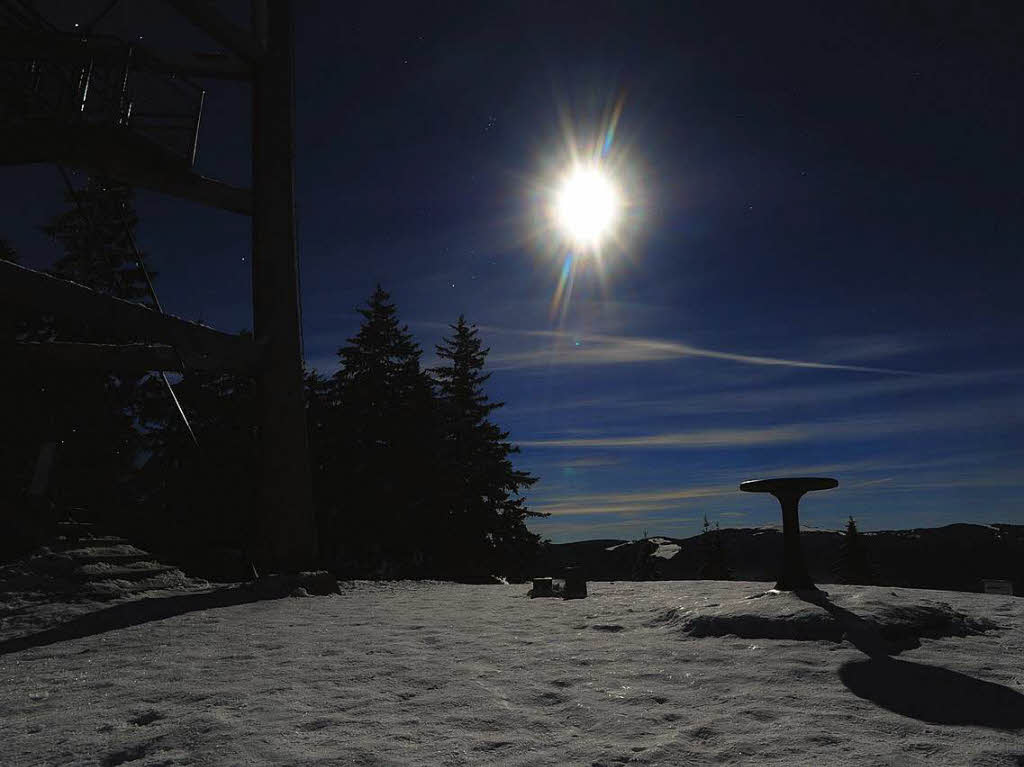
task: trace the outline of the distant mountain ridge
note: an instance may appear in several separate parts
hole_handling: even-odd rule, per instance
[[[1004,524],[981,525],[960,523],[934,528],[861,532],[879,585],[981,592],[983,578],[1012,580],[1015,595],[1024,595],[1024,525]],[[567,566],[581,566],[590,580],[697,580],[702,560],[699,535],[681,539],[659,536],[634,541],[604,539],[549,545],[539,564],[542,574],[558,576]],[[782,535],[779,529],[761,528],[725,528],[720,530],[728,564],[735,580],[775,580],[781,559]],[[841,532],[803,529],[800,536],[807,567],[816,583],[834,583],[833,566],[840,556]]]

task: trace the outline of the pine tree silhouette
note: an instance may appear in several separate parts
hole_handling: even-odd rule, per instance
[[[337,445],[331,428],[333,415],[336,407],[336,387],[333,380],[323,375],[315,369],[307,369],[304,373],[304,386],[306,401],[307,431],[309,439],[311,471],[313,479],[314,496],[318,510],[328,504],[329,498],[328,473],[332,450],[336,449]]]
[[[548,516],[528,509],[521,492],[535,483],[538,478],[513,466],[511,457],[520,450],[508,441],[509,434],[489,420],[490,414],[505,403],[490,401],[483,387],[491,374],[483,372],[489,350],[483,346],[476,327],[467,323],[461,314],[456,323],[449,326],[453,332],[436,347],[437,356],[445,363],[431,370],[439,389],[444,446],[445,504],[453,537],[470,567],[481,570],[501,568],[506,573],[521,568],[525,560],[536,554],[540,538],[525,526],[526,518]]]
[[[83,188],[65,195],[69,208],[41,227],[43,232],[61,244],[64,254],[50,270],[57,276],[80,283],[100,292],[126,299],[151,304],[147,282],[130,241],[139,220],[134,208],[134,192],[130,187],[97,177],[91,177]]]
[[[727,562],[727,555],[722,534],[718,523],[712,528],[705,514],[703,521],[702,530],[698,543],[698,552],[700,564],[699,575],[700,579],[719,580],[728,580],[732,578],[732,573]]]
[[[401,325],[389,294],[378,285],[365,308],[359,310],[364,319],[358,333],[337,351],[342,365],[333,378],[338,403],[332,425],[337,444],[331,449],[329,473],[340,512],[335,535],[342,555],[360,560],[355,566],[368,566],[383,574],[413,574],[425,565],[429,543],[426,539],[433,525],[429,488],[436,479],[436,420],[432,382],[420,366],[421,350],[405,325]]]
[[[58,454],[55,489],[57,503],[64,507],[86,507],[95,518],[117,517],[116,509],[125,507],[136,458],[141,448],[139,432],[134,428],[135,414],[147,376],[111,375],[97,372],[68,370],[41,376],[39,389],[47,394],[42,410],[48,414],[48,423],[39,424],[40,439],[58,441]],[[63,253],[50,271],[57,276],[78,282],[98,291],[121,298],[149,303],[148,283],[137,262],[131,241],[138,219],[134,209],[132,189],[91,176],[85,187],[66,196],[68,208],[39,229],[62,245]],[[87,317],[72,321],[29,318],[31,340],[54,340],[117,343],[137,340],[134,328],[91,327]]]
[[[145,510],[147,524],[136,532],[143,537],[161,536],[160,545],[186,559],[212,541],[231,542],[239,547],[256,548],[253,509],[257,502],[253,477],[257,467],[256,386],[254,377],[231,371],[190,371],[174,386],[199,445],[195,445],[176,411],[169,406],[161,380],[150,378],[136,414],[142,433],[145,458],[136,473],[133,486],[139,507]]]
[[[862,584],[867,585],[875,583],[877,579],[876,574],[870,560],[863,537],[858,530],[854,519],[851,515],[848,520],[840,547],[839,557],[833,566],[833,572],[838,583],[849,584]]]

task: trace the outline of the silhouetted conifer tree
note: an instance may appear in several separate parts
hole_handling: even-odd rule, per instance
[[[344,435],[338,434],[335,428],[338,408],[336,383],[333,378],[324,376],[315,369],[307,369],[304,374],[304,384],[313,494],[321,553],[330,562],[340,532],[334,529],[337,519],[337,489],[332,482],[332,474],[338,471],[337,458]]]
[[[732,578],[732,573],[730,568],[722,534],[718,523],[712,528],[705,514],[703,522],[702,532],[698,542],[700,561],[699,575],[700,579],[721,580],[728,580]]]
[[[40,377],[39,393],[47,395],[41,409],[47,414],[46,423],[37,424],[41,440],[53,439],[59,443],[56,498],[62,506],[85,506],[93,516],[108,517],[124,505],[126,488],[139,447],[138,433],[134,428],[134,412],[143,376],[127,376],[69,370]],[[148,302],[148,287],[128,238],[138,221],[130,188],[91,177],[84,188],[65,197],[69,207],[40,229],[62,245],[63,253],[50,272],[119,298]],[[64,319],[42,322],[30,318],[32,340],[46,339],[115,342],[135,340],[132,328],[93,327],[85,317],[69,321]]]
[[[873,584],[877,579],[867,551],[863,537],[858,530],[854,518],[850,515],[840,546],[839,557],[833,567],[833,572],[838,583],[851,584]]]
[[[143,398],[137,414],[145,449],[135,480],[136,495],[147,517],[140,533],[144,535],[158,531],[165,539],[158,542],[184,556],[199,552],[213,541],[251,548],[255,542],[253,509],[256,504],[254,474],[257,469],[257,430],[255,418],[256,386],[253,377],[230,371],[188,371],[174,386],[199,444],[197,448],[174,406],[169,403],[162,382],[153,378],[151,395]]]
[[[537,551],[540,538],[525,526],[526,518],[548,516],[529,510],[520,492],[536,483],[537,477],[515,468],[510,457],[520,450],[508,441],[508,433],[489,420],[489,415],[505,403],[490,401],[483,387],[491,374],[482,372],[489,349],[484,348],[476,330],[462,315],[451,327],[453,334],[435,348],[443,364],[432,371],[439,388],[444,440],[444,491],[449,526],[453,531],[452,539],[471,568],[479,570],[517,568]]]
[[[337,351],[342,365],[334,377],[338,402],[333,435],[338,447],[331,451],[329,473],[340,514],[334,526],[340,556],[359,567],[358,559],[381,574],[412,574],[426,567],[431,542],[427,538],[435,527],[429,489],[436,483],[435,457],[436,431],[435,405],[431,380],[420,367],[421,350],[406,327],[399,323],[396,309],[388,294],[379,285],[361,312],[364,319],[359,332]]]
[[[151,301],[145,275],[138,262],[131,242],[138,220],[134,207],[134,192],[130,187],[100,178],[90,177],[86,185],[73,193],[68,192],[65,199],[70,207],[41,228],[43,232],[60,243],[65,255],[57,261],[50,271],[57,276],[80,283],[100,292],[149,305]]]

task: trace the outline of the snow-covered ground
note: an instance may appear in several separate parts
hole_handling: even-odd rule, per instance
[[[70,614],[46,603],[19,607],[17,626],[5,621],[0,632],[0,763],[7,765],[471,765],[939,765],[1007,767],[1024,763],[1024,599],[989,595],[829,585],[830,601],[819,606],[789,594],[761,594],[771,584],[687,581],[639,583],[591,583],[587,600],[528,599],[526,586],[477,586],[411,582],[343,584],[341,596],[250,601],[238,590],[225,599],[200,592],[97,607],[67,630],[47,630]],[[921,640],[915,649],[914,632],[967,634]],[[877,650],[910,647],[892,658]]]

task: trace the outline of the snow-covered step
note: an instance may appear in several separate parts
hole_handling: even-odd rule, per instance
[[[106,562],[96,562],[82,565],[74,571],[74,577],[84,580],[140,580],[157,576],[167,573],[176,572],[178,568],[149,561],[139,563],[135,565],[113,564]]]
[[[106,552],[88,551],[80,553],[72,550],[65,553],[78,565],[98,563],[106,563],[122,565],[153,560],[153,555],[145,551],[133,552]]]
[[[138,561],[150,560],[154,558],[152,554],[125,542],[96,545],[91,541],[85,540],[72,547],[65,549],[60,553],[78,563],[85,563],[105,561],[123,563]]]
[[[84,546],[101,545],[122,545],[127,543],[126,539],[118,536],[108,535],[92,535],[94,534],[83,535],[71,534],[69,535],[59,534],[51,544],[47,544],[52,548],[79,548]]]
[[[95,531],[95,527],[92,523],[84,522],[79,522],[68,520],[57,522],[56,526],[58,534],[69,537],[81,537],[89,534]]]

